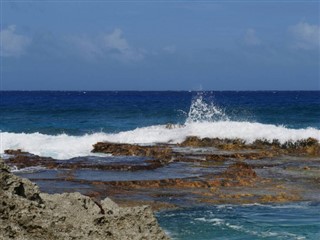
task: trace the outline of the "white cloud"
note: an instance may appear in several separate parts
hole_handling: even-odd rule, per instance
[[[15,25],[11,25],[1,31],[0,32],[0,39],[2,46],[1,56],[8,57],[18,57],[22,55],[30,44],[31,43],[31,39],[29,37],[21,35],[15,33],[16,31],[16,27]]]
[[[261,44],[261,43],[260,39],[256,36],[256,33],[254,29],[250,28],[248,29],[247,29],[245,34],[244,39],[245,44],[252,46],[257,46]]]
[[[104,36],[104,39],[105,47],[111,49],[115,49],[119,51],[120,52],[125,52],[129,50],[130,49],[126,39],[122,36],[123,33],[121,29],[117,28],[111,34],[107,35]]]
[[[73,36],[67,38],[67,41],[76,47],[78,52],[84,57],[90,60],[103,57],[112,57],[120,61],[138,61],[144,58],[144,52],[143,50],[131,47],[127,41],[123,36],[122,30],[117,28],[112,32],[108,34],[103,34],[99,36],[94,37],[94,38]]]
[[[123,33],[121,29],[117,28],[112,33],[104,35],[104,46],[108,51],[113,52],[114,56],[116,56],[119,60],[134,61],[141,60],[144,58],[143,51],[138,49],[133,48],[128,44],[127,40],[123,37]]]
[[[293,26],[289,27],[289,32],[293,35],[294,41],[293,47],[304,49],[310,50],[311,49],[315,49],[319,48],[320,44],[320,25],[312,25],[305,22],[301,22]]]

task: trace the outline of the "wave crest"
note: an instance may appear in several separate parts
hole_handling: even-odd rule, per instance
[[[291,129],[281,126],[243,121],[231,121],[222,108],[204,98],[204,92],[199,92],[192,101],[186,121],[184,125],[176,125],[172,124],[164,125],[157,125],[111,134],[100,132],[101,133],[88,134],[81,136],[71,136],[66,134],[54,135],[49,135],[38,133],[20,133],[0,132],[1,143],[0,150],[1,154],[7,149],[20,149],[37,155],[51,157],[58,159],[66,159],[83,156],[94,155],[91,151],[92,145],[98,142],[105,141],[120,143],[138,144],[175,143],[180,143],[190,136],[201,138],[240,139],[249,144],[256,140],[260,140],[272,142],[275,140],[280,143],[293,142],[309,138],[314,138],[320,141],[320,130],[314,128],[298,129]]]
[[[74,157],[91,155],[92,145],[100,141],[107,141],[120,143],[141,144],[170,143],[181,143],[189,136],[196,136],[200,138],[242,139],[247,143],[251,143],[257,140],[262,140],[271,142],[276,139],[281,143],[297,141],[311,137],[320,141],[320,130],[312,128],[302,129],[290,129],[283,126],[279,126],[268,124],[245,122],[223,121],[217,122],[198,122],[188,123],[182,126],[173,128],[169,128],[165,125],[158,125],[140,128],[134,130],[121,132],[113,134],[101,133],[88,134],[81,136],[70,136],[65,134],[57,135],[49,135],[38,133],[33,133],[29,134],[23,133],[17,133],[1,132],[1,146],[0,150],[2,154],[7,149],[20,149],[37,155],[53,157],[59,159],[66,159]]]

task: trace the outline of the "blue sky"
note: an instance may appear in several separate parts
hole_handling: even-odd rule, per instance
[[[319,15],[319,1],[215,1],[132,1],[86,1],[77,2],[73,1],[2,1],[2,25],[0,34],[1,42],[2,75],[1,86],[2,90],[200,90],[320,90],[319,59],[320,30]]]

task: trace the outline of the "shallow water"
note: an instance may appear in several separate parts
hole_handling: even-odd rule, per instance
[[[320,202],[303,202],[299,203],[264,205],[259,204],[243,205],[222,205],[199,208],[189,208],[181,210],[168,211],[158,212],[157,217],[160,224],[173,239],[189,240],[200,239],[204,240],[215,239],[281,239],[305,239],[316,240],[320,239]]]
[[[143,171],[125,171],[101,170],[84,169],[68,170],[60,170],[48,169],[25,173],[17,173],[22,177],[30,178],[34,180],[41,179],[51,179],[53,180],[62,179],[71,171],[74,178],[79,180],[92,181],[128,181],[151,180],[158,180],[172,178],[179,178],[194,177],[198,176],[202,173],[206,173],[207,169],[194,169],[190,164],[182,163],[174,163],[164,167],[153,170]]]

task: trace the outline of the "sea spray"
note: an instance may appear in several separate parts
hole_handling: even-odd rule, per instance
[[[20,149],[38,155],[51,157],[59,159],[67,159],[75,157],[92,155],[92,145],[100,141],[107,141],[120,143],[139,144],[174,143],[180,143],[185,140],[187,136],[196,136],[200,138],[209,138],[232,139],[238,138],[242,139],[247,143],[251,143],[258,139],[273,142],[271,141],[276,140],[282,144],[286,142],[293,142],[311,137],[320,140],[320,130],[315,128],[311,128],[291,129],[281,125],[265,124],[256,122],[240,121],[231,121],[225,113],[225,110],[217,105],[202,93],[198,93],[192,100],[188,115],[184,125],[177,127],[168,128],[167,125],[156,125],[137,128],[133,130],[125,131],[114,133],[99,132],[80,136],[73,136],[65,134],[53,135],[38,133],[22,133],[0,132],[0,153],[7,149]]]
[[[66,159],[74,157],[91,155],[92,145],[100,141],[107,141],[120,143],[141,144],[170,143],[179,143],[189,136],[196,136],[200,138],[219,138],[223,139],[227,138],[231,139],[238,138],[242,139],[248,143],[251,143],[258,139],[261,139],[272,142],[275,138],[282,144],[289,141],[293,142],[311,137],[320,140],[320,130],[312,128],[302,129],[289,129],[282,126],[278,126],[267,124],[245,122],[223,121],[218,122],[213,122],[191,123],[184,126],[171,129],[166,128],[166,124],[140,128],[134,130],[121,132],[113,134],[101,133],[97,133],[80,136],[71,136],[64,134],[55,136],[37,133],[26,134],[24,133],[12,133],[4,132],[0,133],[2,139],[1,144],[1,154],[7,149],[21,149],[28,152],[39,155],[52,157],[60,159]]]
[[[213,101],[209,102],[205,98],[205,93],[203,92],[198,92],[196,96],[192,99],[192,101],[186,121],[186,123],[205,122],[224,121],[228,121],[229,119],[222,108],[218,107]]]

